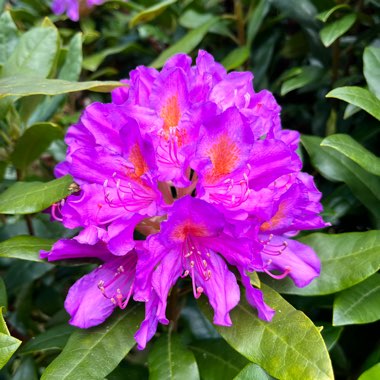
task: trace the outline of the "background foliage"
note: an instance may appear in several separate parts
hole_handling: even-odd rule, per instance
[[[0,379],[110,379],[290,379],[354,379],[367,380],[380,378],[380,341],[377,335],[380,315],[380,177],[379,138],[380,102],[380,0],[306,0],[204,1],[198,0],[132,1],[110,0],[77,23],[51,14],[49,0],[0,0],[0,175],[2,179],[0,199],[0,307]],[[59,238],[74,235],[41,211],[70,194],[71,177],[54,180],[52,169],[65,155],[64,134],[67,126],[76,121],[84,107],[92,101],[109,101],[108,92],[137,65],[144,64],[159,68],[172,53],[185,52],[195,56],[198,48],[206,49],[229,70],[248,70],[253,72],[255,90],[270,88],[282,107],[283,127],[302,132],[304,168],[314,175],[323,194],[324,218],[333,225],[324,231],[303,236],[301,240],[314,248],[322,259],[322,276],[305,289],[294,288],[289,281],[275,282],[263,277],[251,279],[261,285],[269,304],[279,311],[271,324],[260,321],[253,310],[243,302],[232,313],[234,327],[217,329],[209,322],[210,310],[204,301],[197,304],[190,298],[184,302],[177,324],[162,328],[144,352],[134,349],[133,333],[142,319],[142,306],[136,305],[115,314],[102,326],[84,331],[69,326],[63,304],[68,287],[92,267],[91,263],[66,262],[54,265],[43,262],[38,257],[39,249],[47,249]]]

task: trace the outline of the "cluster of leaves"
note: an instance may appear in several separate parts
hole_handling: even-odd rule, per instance
[[[376,0],[341,1],[327,0],[239,0],[222,2],[196,0],[132,1],[110,0],[77,23],[51,14],[48,0],[0,1],[0,175],[2,179],[0,199],[0,305],[7,322],[0,316],[0,379],[118,379],[284,379],[354,379],[367,380],[380,378],[380,341],[374,339],[380,316],[380,230],[380,173],[380,158],[376,156],[380,129],[380,2]],[[264,291],[266,302],[278,311],[272,323],[262,322],[244,301],[232,312],[233,328],[214,327],[209,321],[211,312],[207,303],[184,298],[172,313],[180,317],[168,328],[163,327],[145,351],[139,352],[134,347],[133,334],[143,317],[142,305],[133,305],[115,314],[104,325],[88,330],[77,330],[68,325],[62,302],[70,285],[93,265],[89,262],[48,264],[39,259],[39,249],[49,249],[57,238],[72,236],[76,231],[67,231],[41,211],[70,194],[71,177],[54,180],[52,169],[65,155],[64,129],[77,119],[80,112],[91,101],[108,99],[108,92],[137,65],[144,64],[159,68],[175,52],[194,54],[199,47],[207,50],[229,70],[251,70],[255,76],[255,90],[267,88],[274,92],[282,108],[283,127],[301,131],[305,168],[314,174],[324,197],[324,218],[333,225],[327,231],[301,236],[301,241],[313,247],[322,260],[322,275],[307,288],[299,290],[288,281],[278,282],[256,277],[251,280]]]

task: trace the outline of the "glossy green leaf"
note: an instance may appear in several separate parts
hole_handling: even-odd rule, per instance
[[[17,44],[19,37],[19,33],[15,24],[9,12],[5,12],[0,15],[0,65],[4,64],[7,60],[15,48]]]
[[[50,250],[55,240],[51,239],[42,238],[26,235],[28,236],[15,236],[7,240],[0,243],[0,257],[16,258],[19,259],[31,261],[42,261],[39,257],[40,250]]]
[[[259,2],[256,2],[255,7],[252,13],[249,18],[247,25],[247,46],[250,47],[256,36],[261,26],[264,19],[268,13],[270,8],[270,2],[266,0],[259,0]]]
[[[3,308],[0,308],[0,369],[4,367],[4,366],[9,360],[21,344],[21,341],[11,336],[10,335],[7,327],[3,317]]]
[[[365,48],[363,56],[363,73],[365,77],[368,86],[370,90],[376,97],[380,99],[380,48],[373,46],[369,46]]]
[[[233,50],[224,58],[222,62],[221,62],[226,69],[228,71],[236,68],[242,65],[249,57],[249,49],[246,47],[240,47]]]
[[[344,87],[340,87],[332,90],[325,96],[328,98],[335,98],[339,99],[356,106],[364,110],[374,117],[380,121],[380,100],[367,89],[355,86],[348,86]]]
[[[190,379],[195,380],[199,379],[199,374],[197,364],[194,356],[192,352],[182,344],[179,336],[171,333],[162,336],[155,342],[153,347],[149,354],[148,360],[149,372],[149,380],[175,380]]]
[[[342,18],[325,26],[325,27],[320,30],[320,34],[321,40],[325,47],[328,47],[351,28],[356,21],[357,15],[352,13],[342,17]]]
[[[40,380],[76,380],[80,379],[93,380],[103,380],[120,362],[127,354],[135,344],[134,334],[143,318],[143,305],[137,304],[135,305],[130,305],[127,309],[118,311],[101,325],[94,328],[84,330],[78,330],[73,333],[61,354],[47,367]]]
[[[353,193],[368,209],[373,215],[380,228],[380,178],[366,171],[350,159],[345,156],[334,149],[320,146],[322,139],[315,136],[302,136],[301,140],[309,155],[313,165],[323,176],[332,181],[341,181],[348,185]]]
[[[299,239],[299,241],[313,248],[317,254],[321,261],[321,272],[320,277],[316,278],[306,288],[297,288],[289,278],[279,281],[269,281],[277,290],[283,293],[306,295],[322,295],[334,293],[348,288],[364,280],[377,272],[380,268],[380,231],[373,230],[365,232],[345,233],[334,235],[330,234],[316,233],[311,234]]]
[[[15,167],[21,170],[24,170],[46,150],[54,140],[63,138],[63,131],[58,125],[46,122],[33,125],[25,131],[21,137],[17,141],[14,150],[11,155],[11,159]]]
[[[0,307],[2,307],[5,309],[7,309],[8,305],[7,296],[6,287],[2,277],[0,277]]]
[[[362,167],[362,168],[371,173],[380,176],[380,158],[376,156],[371,152],[365,148],[350,136],[346,134],[334,134],[324,139],[321,143],[321,147],[328,147],[336,150],[352,160]]]
[[[334,300],[333,317],[333,324],[336,326],[352,324],[357,324],[370,323],[380,319],[380,274],[375,274],[364,281],[338,294]]]
[[[316,17],[318,19],[323,22],[326,22],[331,15],[335,12],[339,10],[346,9],[351,9],[349,5],[345,4],[339,4],[323,12],[319,13]]]
[[[67,323],[61,325],[55,326],[40,334],[30,340],[20,349],[19,354],[27,354],[39,352],[43,352],[55,350],[62,350],[66,344],[71,334],[75,331],[75,327],[72,326]]]
[[[71,176],[65,176],[58,179],[43,183],[44,182],[17,182],[0,194],[0,213],[5,214],[28,214],[38,212],[43,210],[62,199],[71,194],[69,187],[73,182]]]
[[[150,21],[157,17],[158,16],[170,5],[176,2],[178,0],[164,0],[138,13],[131,19],[130,23],[130,27],[133,27],[141,23],[145,23]]]
[[[323,74],[323,68],[310,66],[308,67],[301,67],[298,74],[284,81],[281,87],[281,95],[283,96],[292,91],[304,87],[309,84],[315,82],[319,80]]]
[[[193,351],[196,358],[200,374],[202,380],[227,379],[232,379],[250,362],[245,358],[229,346],[223,339],[219,338],[220,339],[207,339],[194,342],[188,347]]]
[[[58,51],[59,37],[57,29],[50,27],[38,27],[31,29],[22,35],[16,47],[10,57],[4,64],[2,72],[3,77],[30,75],[41,78],[46,78],[52,69]]]
[[[274,378],[270,376],[262,369],[262,368],[257,365],[252,363],[247,365],[234,379],[235,380],[271,380]]]
[[[319,331],[309,319],[301,312],[295,309],[273,290],[262,284],[265,302],[277,311],[271,322],[266,322],[258,318],[257,313],[242,297],[239,304],[231,311],[232,327],[215,326],[223,338],[238,352],[262,368],[273,377],[285,380],[303,379],[308,380],[325,380],[334,378],[329,356],[323,340]],[[202,310],[208,318],[212,319],[212,312],[210,306],[203,300],[201,304]]]
[[[219,20],[215,17],[205,23],[201,26],[197,28],[192,30],[174,44],[160,54],[158,58],[151,63],[151,67],[158,68],[162,67],[168,58],[177,53],[183,52],[184,53],[190,53],[202,40],[208,32],[211,27]]]
[[[0,98],[8,96],[18,96],[41,95],[55,95],[86,90],[89,90],[99,92],[108,92],[118,87],[123,86],[122,82],[108,81],[103,81],[73,82],[57,79],[41,79],[33,77],[19,77],[18,76],[0,79]]]
[[[362,373],[358,379],[359,380],[378,380],[380,377],[380,363],[378,363],[366,371],[363,374]]]

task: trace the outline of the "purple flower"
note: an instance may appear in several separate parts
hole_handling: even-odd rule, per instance
[[[262,272],[278,279],[289,276],[297,286],[305,286],[320,274],[320,262],[311,248],[290,238],[301,230],[323,228],[326,224],[319,215],[322,210],[319,193],[311,176],[301,172],[301,162],[296,152],[299,141],[299,133],[281,129],[278,105],[269,91],[253,92],[251,72],[227,72],[207,53],[200,50],[194,67],[187,55],[179,54],[169,59],[161,71],[141,66],[131,72],[125,86],[113,91],[111,104],[94,103],[85,110],[77,124],[70,127],[65,140],[68,146],[66,160],[56,167],[56,176],[71,174],[81,190],[53,207],[53,215],[68,228],[82,228],[74,239],[58,241],[51,251],[41,253],[49,260],[83,257],[94,257],[102,261],[103,265],[80,280],[70,289],[65,305],[73,324],[80,327],[88,327],[102,322],[116,306],[124,308],[130,298],[146,304],[146,317],[135,336],[141,350],[155,333],[158,323],[170,323],[166,314],[167,299],[172,288],[178,281],[191,287],[195,299],[205,294],[214,310],[214,324],[231,326],[230,312],[240,301],[239,278],[244,287],[247,300],[257,310],[260,318],[270,322],[275,311],[265,303],[261,290],[251,285],[250,272]],[[144,240],[134,240],[137,232]]]
[[[68,17],[73,21],[78,21],[81,13],[85,11],[94,6],[102,4],[106,0],[53,0],[51,7],[52,7],[52,11],[56,14],[62,14],[66,12]]]

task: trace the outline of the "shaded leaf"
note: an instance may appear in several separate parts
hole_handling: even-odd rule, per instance
[[[247,26],[247,46],[250,47],[256,36],[265,17],[268,13],[270,8],[270,2],[266,0],[261,0],[256,4],[252,13],[249,18]]]
[[[364,110],[374,117],[380,121],[380,100],[367,89],[355,86],[348,86],[344,87],[340,87],[332,90],[325,96],[328,98],[336,98],[347,102],[360,108]]]
[[[11,155],[11,159],[15,167],[21,170],[24,170],[47,149],[54,140],[63,138],[63,133],[59,126],[55,124],[45,122],[47,123],[41,123],[35,124],[28,128],[18,140]]]
[[[240,47],[233,50],[224,58],[222,62],[221,62],[226,69],[227,70],[231,70],[236,68],[242,65],[249,57],[249,49],[246,47]]]
[[[162,67],[168,58],[177,53],[183,52],[184,53],[190,53],[202,40],[209,30],[219,19],[215,17],[205,23],[201,26],[197,28],[192,30],[174,44],[160,54],[158,58],[152,62],[150,66],[157,68]]]
[[[18,96],[41,95],[55,95],[86,90],[89,90],[99,92],[108,92],[118,87],[123,86],[122,82],[108,81],[103,81],[73,82],[57,79],[41,79],[33,77],[22,77],[16,76],[7,78],[0,79],[0,98],[8,96]]]
[[[248,360],[233,349],[222,339],[206,339],[191,343],[189,347],[194,353],[197,361],[200,374],[202,380],[227,379],[231,379],[235,376],[249,363]]]
[[[3,309],[7,309],[8,305],[7,296],[6,287],[4,282],[1,276],[0,279],[0,307],[3,307]]]
[[[195,380],[199,379],[199,374],[197,365],[193,353],[182,344],[179,336],[170,333],[161,336],[155,343],[149,354],[148,360],[149,372],[149,380],[175,380],[190,379]]]
[[[289,79],[285,80],[281,87],[281,95],[283,96],[292,91],[303,87],[320,79],[323,74],[323,68],[310,66],[308,67],[301,67],[298,73],[294,75]]]
[[[39,257],[40,250],[50,250],[55,240],[51,239],[42,238],[26,235],[28,236],[16,236],[9,239],[0,243],[0,257],[6,257],[38,262],[42,261]]]
[[[365,77],[368,86],[371,92],[378,98],[380,98],[380,48],[373,46],[369,46],[365,48],[363,56],[363,73]]]
[[[247,365],[234,379],[235,380],[270,380],[274,378],[270,376],[262,369],[262,368],[257,365],[252,363]]]
[[[331,15],[338,10],[347,9],[351,9],[351,7],[349,5],[345,4],[339,4],[323,12],[319,13],[316,17],[318,19],[323,22],[326,22]]]
[[[380,305],[379,301],[380,297],[380,274],[375,274],[364,281],[344,291],[337,295],[334,301],[333,316],[333,324],[336,326],[352,324],[359,324],[375,322],[380,319]]]
[[[332,350],[338,341],[342,332],[343,332],[344,327],[336,327],[329,325],[327,326],[323,326],[321,333],[327,347],[328,351]]]
[[[320,30],[320,34],[321,40],[325,47],[328,47],[334,42],[351,28],[356,21],[357,15],[352,13],[342,17],[342,18],[325,26],[325,27]]]
[[[9,12],[5,12],[0,15],[0,65],[4,64],[14,50],[17,44],[19,37],[19,33],[15,24]]]
[[[119,363],[127,354],[136,343],[133,336],[143,318],[143,306],[139,304],[128,306],[127,310],[114,311],[114,315],[101,325],[90,329],[77,330],[73,333],[61,354],[47,367],[40,380],[75,380],[79,379],[94,380],[103,380]]]
[[[231,327],[215,326],[223,338],[237,351],[248,359],[257,364],[272,376],[284,380],[292,380],[296,378],[325,380],[334,378],[328,353],[319,331],[303,313],[295,309],[273,290],[263,284],[262,288],[265,300],[276,312],[272,322],[266,322],[258,318],[257,313],[243,298],[231,313],[233,323]],[[201,305],[203,311],[209,319],[213,318],[211,309],[204,300]]]
[[[313,248],[317,254],[321,261],[321,275],[304,288],[298,288],[294,286],[291,280],[287,278],[280,281],[269,281],[277,290],[284,293],[304,295],[321,295],[334,293],[348,288],[364,280],[369,277],[380,269],[380,257],[379,253],[380,245],[380,231],[374,230],[372,231],[348,233],[344,233],[335,235],[318,233],[311,234],[299,239],[299,241]]]
[[[18,182],[14,184],[5,191],[0,194],[0,213],[5,214],[28,214],[38,212],[44,210],[53,204],[71,194],[69,186],[73,181],[71,177],[67,175],[58,179],[43,183],[44,182]]]
[[[130,27],[133,27],[141,23],[149,22],[158,16],[170,5],[176,2],[178,0],[164,0],[136,14],[130,21]]]
[[[36,365],[32,357],[25,357],[17,369],[15,373],[12,377],[12,380],[38,380],[38,377]]]
[[[334,134],[326,138],[321,142],[321,146],[325,147],[329,147],[336,150],[352,160],[362,167],[362,168],[371,173],[380,176],[380,158],[376,156],[371,152],[365,148],[350,136],[346,134]]]

